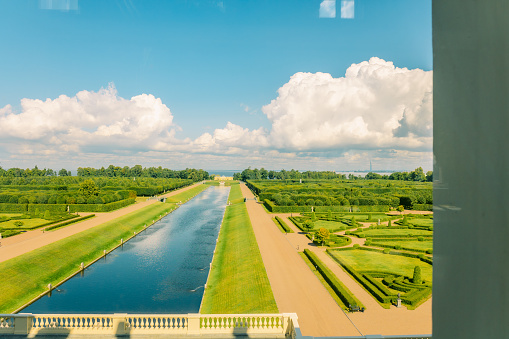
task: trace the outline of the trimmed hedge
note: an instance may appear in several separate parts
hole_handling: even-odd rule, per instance
[[[24,213],[28,211],[27,206],[27,204],[23,204],[5,203],[1,203],[0,206],[0,212],[19,212]]]
[[[433,205],[431,204],[413,204],[412,207],[413,210],[426,211],[433,211]]]
[[[52,230],[60,228],[68,225],[82,221],[90,218],[95,217],[95,214],[90,214],[92,215],[89,215],[75,219],[69,220],[59,224],[48,227],[44,230]]]
[[[37,209],[42,213],[47,210],[51,213],[63,213],[67,212],[67,205],[65,204],[28,204],[28,211],[29,213],[33,213]]]
[[[106,204],[77,204],[69,205],[69,210],[71,213],[78,212],[108,212],[119,209],[126,206],[133,204],[135,201],[134,197],[129,199],[126,199]]]
[[[276,216],[275,219],[276,221],[281,227],[284,231],[286,233],[293,233],[293,232],[290,228],[280,217]]]
[[[356,305],[360,307],[365,307],[348,289],[344,284],[340,282],[337,278],[325,265],[314,253],[307,249],[304,249],[304,253],[315,267],[317,267],[317,270],[343,303],[348,310],[349,305]]]

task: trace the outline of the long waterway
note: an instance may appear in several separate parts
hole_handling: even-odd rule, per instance
[[[23,313],[198,313],[220,226],[226,205],[230,187],[215,187],[207,189],[199,195],[141,233],[85,270],[83,275],[77,275],[54,290],[50,296],[45,296],[21,311]]]

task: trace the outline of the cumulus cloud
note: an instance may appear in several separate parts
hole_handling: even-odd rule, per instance
[[[126,156],[134,158],[152,154],[166,154],[167,159],[173,157],[181,162],[192,161],[193,154],[205,159],[245,158],[267,164],[290,162],[301,168],[322,168],[320,161],[333,158],[344,164],[360,165],[369,158],[389,165],[405,159],[420,163],[425,159],[431,159],[432,139],[432,71],[394,67],[392,62],[373,57],[368,61],[352,64],[343,76],[335,78],[329,73],[296,73],[278,90],[276,98],[261,109],[270,123],[270,128],[251,129],[229,122],[224,127],[202,135],[195,139],[175,137],[179,127],[173,124],[173,113],[161,100],[150,94],[141,94],[128,99],[119,96],[113,84],[96,92],[83,90],[72,97],[62,95],[54,99],[22,99],[18,113],[10,104],[0,109],[0,147],[7,151],[13,159],[35,159],[39,156],[46,156],[84,159],[92,154],[94,159],[103,159],[97,154],[104,154],[112,158]],[[239,111],[251,110],[247,105],[241,103]]]
[[[44,144],[65,151],[77,150],[83,146],[99,145],[107,151],[113,148],[127,148],[135,145],[149,147],[157,140],[168,140],[172,139],[173,116],[169,108],[159,99],[150,94],[143,94],[127,99],[118,96],[115,86],[111,84],[106,88],[97,92],[89,91],[81,91],[72,97],[62,95],[55,99],[48,99],[44,101],[36,99],[21,99],[21,111],[16,114],[9,105],[0,110],[0,129],[3,133],[0,138],[12,138],[25,141],[24,148],[31,144],[36,145]]]
[[[268,137],[272,145],[279,148],[298,150],[329,149],[367,149],[390,148],[430,149],[432,144],[432,72],[415,69],[411,70],[396,67],[391,63],[375,57],[367,61],[352,65],[348,68],[344,77],[334,78],[329,73],[296,73],[278,91],[278,97],[262,109],[273,125]]]

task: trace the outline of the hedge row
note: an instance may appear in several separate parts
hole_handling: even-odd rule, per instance
[[[433,211],[433,205],[431,204],[413,204],[412,207],[413,210],[426,211]]]
[[[267,209],[269,212],[276,213],[288,213],[293,212],[297,213],[306,212],[310,212],[312,207],[308,206],[277,206],[271,201],[267,199],[264,200],[264,205]]]
[[[38,208],[39,212],[43,212],[47,210],[51,213],[63,213],[67,212],[67,205],[65,204],[28,204],[27,207],[29,213],[34,213]]]
[[[75,223],[91,218],[95,216],[95,214],[90,214],[92,215],[89,215],[66,221],[62,223],[51,226],[46,228],[47,231],[52,230],[59,228]]]
[[[293,232],[290,228],[280,217],[276,216],[275,219],[276,221],[281,227],[283,229],[285,233],[291,233]]]
[[[133,197],[128,199],[126,199],[106,204],[77,204],[69,205],[69,210],[71,213],[78,212],[109,212],[132,204],[136,201]]]
[[[374,246],[386,248],[398,249],[396,247],[399,245],[389,245],[384,244],[380,243],[372,242],[370,245],[370,246]],[[404,250],[410,251],[423,253],[427,253],[427,250],[419,249],[414,249],[406,248],[400,245],[399,244],[400,248],[399,249]]]
[[[27,212],[27,205],[25,204],[4,203],[3,203],[1,204],[0,205],[0,212],[19,212],[23,213]]]
[[[294,217],[288,217],[289,220],[293,222],[294,225],[302,231],[305,232],[307,232],[307,228],[306,230],[301,223]]]
[[[314,253],[307,249],[304,249],[304,253],[329,285],[343,303],[346,308],[349,308],[350,305],[356,305],[360,307],[360,308],[365,306],[352,294],[344,284],[340,282],[337,278],[325,265]]]

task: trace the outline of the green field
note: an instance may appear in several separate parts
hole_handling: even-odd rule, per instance
[[[426,227],[433,226],[433,219],[409,219],[409,223],[415,226],[424,226]]]
[[[378,229],[364,230],[361,232],[365,234],[365,237],[376,236],[398,237],[399,236],[416,236],[416,237],[425,235],[429,236],[433,235],[431,231],[414,229],[393,229],[387,228],[389,229]]]
[[[250,221],[245,204],[242,197],[240,186],[233,185],[230,192],[229,199],[233,204],[227,207],[221,228],[217,245],[200,312],[204,314],[239,313],[277,313],[278,311]]]
[[[0,228],[4,228],[23,230],[28,229],[37,228],[35,227],[45,224],[52,221],[40,218],[32,218],[30,219],[10,220],[5,222],[1,222],[0,224]],[[23,225],[18,227],[14,224],[17,220],[23,222]]]
[[[0,263],[0,313],[10,313],[47,290],[47,286],[50,282],[54,286],[67,277],[77,271],[81,262],[88,264],[101,256],[104,250],[110,251],[118,245],[121,238],[126,239],[132,236],[134,231],[139,232],[147,225],[151,224],[153,220],[175,208],[174,204],[165,204],[157,202],[151,205],[85,231],[9,260]],[[203,190],[207,186],[201,185],[197,187]]]
[[[420,266],[422,271],[422,278],[428,282],[432,282],[432,266],[423,262],[419,259],[402,256],[385,254],[376,252],[359,250],[340,251],[330,250],[330,254],[334,257],[336,257],[359,272],[372,271],[379,271],[403,275],[412,278],[415,266]]]
[[[318,220],[314,222],[314,229],[318,229],[323,228],[330,230],[336,230],[341,228],[346,229],[346,225],[344,223],[335,221],[319,220]]]

